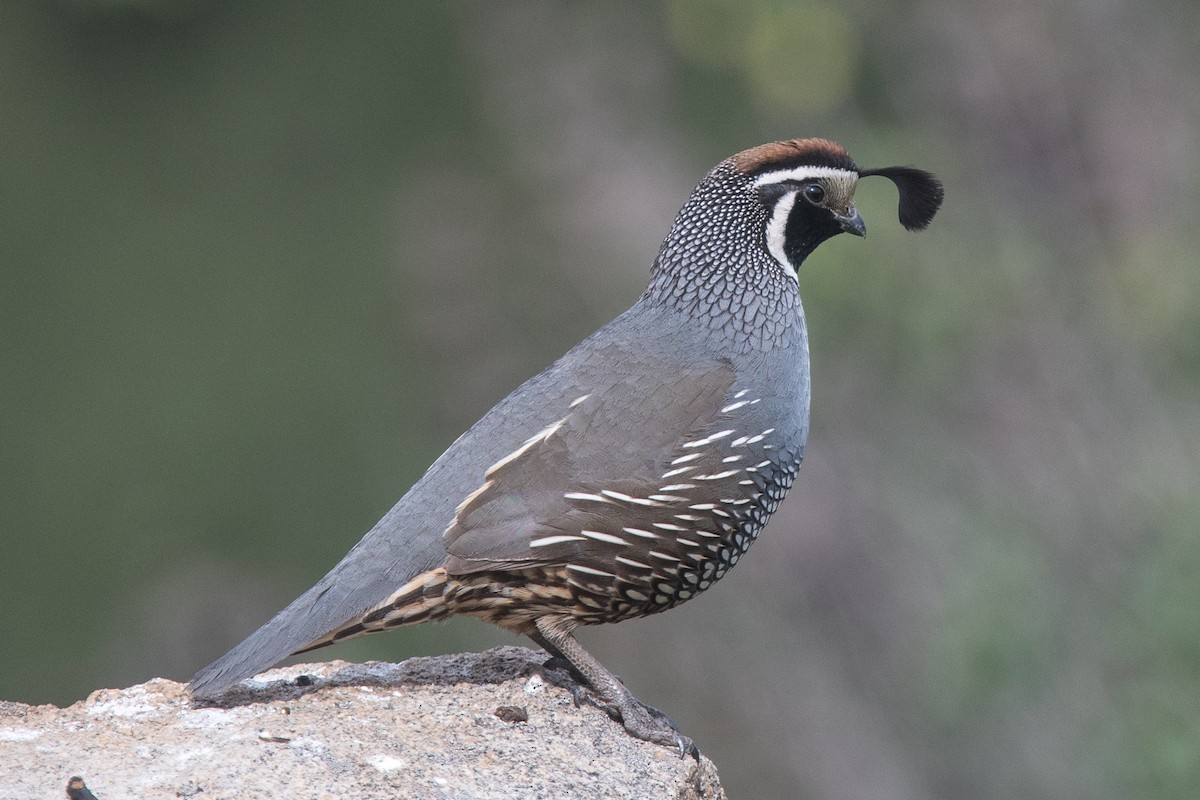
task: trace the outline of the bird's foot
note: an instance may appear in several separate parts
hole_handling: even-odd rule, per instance
[[[629,696],[628,702],[617,706],[619,718],[627,732],[636,738],[677,749],[680,758],[691,755],[699,762],[700,753],[693,740],[681,733],[672,719],[664,713]],[[606,709],[611,716],[613,711]]]
[[[681,758],[691,755],[699,760],[699,750],[691,739],[680,732],[677,725],[664,713],[637,700],[617,676],[605,668],[579,644],[569,631],[550,617],[535,619],[535,630],[529,634],[553,656],[543,664],[549,670],[567,668],[576,681],[569,687],[576,705],[587,702],[605,711],[612,719],[621,722],[627,733],[638,739],[676,749]]]
[[[585,701],[604,711],[615,721],[621,722],[627,733],[638,739],[677,749],[680,759],[690,755],[699,760],[700,753],[693,740],[681,733],[677,724],[664,712],[640,701],[627,691],[615,699],[604,698],[594,689],[578,685],[573,692],[576,704]]]

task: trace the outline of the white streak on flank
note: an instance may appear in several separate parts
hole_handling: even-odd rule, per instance
[[[722,463],[732,463],[741,460],[743,456],[737,455],[732,455],[734,456],[729,456],[722,459]]]
[[[659,491],[668,492],[686,490],[694,489],[697,488],[695,484],[685,483],[673,484],[661,487]]]
[[[589,493],[572,492],[568,492],[563,495],[564,499],[573,500],[579,500],[610,503],[612,501],[603,496]]]
[[[695,480],[721,480],[737,474],[741,471],[734,469],[706,475],[699,475],[693,476]]]
[[[677,537],[676,541],[686,546],[693,547],[700,547],[699,543],[681,537]]]
[[[661,477],[665,479],[672,477],[697,468],[694,464],[693,466],[686,466],[667,471]]]
[[[587,530],[579,530],[582,535],[595,540],[619,545],[628,546],[629,543],[617,536],[599,531]]]
[[[565,568],[587,574],[611,578],[616,578],[615,574],[585,566],[573,564],[567,564]]]
[[[760,442],[767,436],[774,432],[775,428],[770,428],[765,430],[761,433],[751,437],[745,442],[748,444],[752,444]]]
[[[755,485],[755,481],[749,479],[743,480],[738,482],[738,485],[744,486],[748,486]]]
[[[573,409],[578,405],[583,402],[590,398],[590,394],[586,394],[577,398],[570,403],[568,407]]]
[[[646,498],[633,497],[623,493],[607,489],[601,490],[601,494],[609,498],[620,501],[643,506],[654,507],[662,505],[657,501]]]
[[[653,569],[650,565],[627,558],[623,556],[614,556],[615,561],[632,567],[644,569]]]
[[[525,441],[519,448],[496,462],[485,471],[485,477],[490,477],[497,471],[523,455],[536,445],[545,441],[559,429],[566,420],[566,417],[552,423]]]
[[[656,522],[651,524],[657,528],[664,530],[681,532],[688,530],[687,528],[670,523],[664,523]]]
[[[758,469],[771,465],[771,460],[765,460],[753,466]]]
[[[750,391],[747,389],[743,389],[734,394],[734,399],[739,399],[747,394]]]
[[[774,206],[765,232],[767,249],[784,270],[786,274],[794,280],[798,280],[796,269],[790,264],[784,248],[786,237],[786,227],[789,216],[794,206],[799,190],[795,189],[782,196]]]
[[[702,454],[698,453],[692,453],[675,459],[670,462],[672,466],[688,462],[702,457]],[[690,445],[684,445],[685,447]]]
[[[733,429],[729,429],[711,434],[701,439],[686,442],[680,445],[681,448],[690,448],[703,447],[729,435],[735,432]],[[679,462],[677,458],[672,464]]]
[[[686,502],[688,498],[676,495],[666,494],[654,494],[649,496],[649,499],[659,502],[668,503]]]
[[[720,413],[728,413],[744,406],[748,405],[750,401],[741,400],[726,406],[720,409]]]
[[[689,508],[700,511],[710,511],[715,509],[717,505],[710,503],[703,503],[699,504],[690,505]]]
[[[705,538],[720,538],[720,534],[699,529],[693,531],[698,535]]]
[[[679,559],[671,555],[658,551],[651,550],[646,553],[653,557],[663,560],[674,562],[678,562]]]
[[[761,402],[761,398],[757,398],[749,402],[751,405],[756,404]]]
[[[644,538],[655,539],[659,538],[659,536],[652,532],[637,528],[625,527],[623,531],[632,535]]]
[[[748,436],[743,436],[735,439],[730,443],[730,447],[739,447],[745,445],[749,438]]]
[[[674,518],[689,522],[693,522],[701,520],[703,518],[696,515],[690,514],[675,514]]]
[[[583,537],[572,535],[554,535],[532,540],[529,545],[532,548],[547,546],[570,541],[584,541]]]

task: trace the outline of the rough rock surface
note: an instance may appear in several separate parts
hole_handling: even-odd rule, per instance
[[[101,690],[67,708],[0,702],[0,800],[63,799],[69,778],[80,775],[99,800],[182,798],[249,800],[256,798],[418,798],[422,800],[618,798],[721,800],[725,797],[711,761],[680,758],[667,748],[636,741],[599,709],[573,704],[569,677],[540,667],[546,655],[517,647],[500,647],[483,653],[413,659],[399,664],[330,662],[274,669],[224,698],[220,707],[194,705],[183,684],[160,678],[123,690]]]

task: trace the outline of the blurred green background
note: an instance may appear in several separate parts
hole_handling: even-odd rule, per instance
[[[1200,165],[1200,6],[1179,0],[965,4],[942,0],[673,0],[657,3],[296,3],[219,0],[65,0],[0,4],[0,643],[0,699],[68,704],[99,688],[192,674],[313,583],[383,514],[438,453],[497,399],[635,299],[676,209],[712,163],[768,139],[818,134],[842,141],[862,165],[920,164],[946,180],[948,204],[927,233],[912,237],[895,224],[895,191],[882,181],[858,193],[871,237],[827,243],[801,271],[813,353],[814,415],[808,458],[790,498],[751,555],[713,591],[661,617],[584,632],[582,639],[645,700],[667,710],[717,763],[731,797],[868,798],[1194,798],[1200,795]],[[470,620],[369,638],[319,655],[363,659],[482,648],[512,639]]]

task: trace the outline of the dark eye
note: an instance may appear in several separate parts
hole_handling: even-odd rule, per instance
[[[811,203],[815,205],[821,203],[825,198],[826,193],[824,188],[820,184],[810,183],[804,186],[803,191],[804,197]]]

